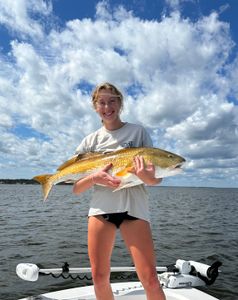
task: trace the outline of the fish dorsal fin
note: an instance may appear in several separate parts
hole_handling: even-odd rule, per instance
[[[76,162],[77,160],[77,156],[75,156],[66,161],[57,168],[57,171],[60,171]]]
[[[57,168],[57,171],[60,171],[69,166],[75,163],[75,162],[87,159],[92,158],[92,159],[97,157],[103,154],[106,154],[103,152],[86,152],[88,153],[84,153],[73,156],[73,157],[66,161]]]
[[[76,160],[76,161],[88,159],[93,159],[102,155],[107,154],[109,153],[107,152],[103,152],[97,151],[99,152],[88,152],[80,154],[77,155]]]

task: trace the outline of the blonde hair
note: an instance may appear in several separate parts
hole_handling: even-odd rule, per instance
[[[95,89],[92,94],[92,102],[95,109],[96,109],[96,105],[98,98],[98,94],[101,90],[105,89],[106,90],[110,90],[113,94],[117,95],[121,106],[121,110],[123,107],[123,96],[121,92],[113,85],[111,83],[105,82],[105,83],[98,85]]]

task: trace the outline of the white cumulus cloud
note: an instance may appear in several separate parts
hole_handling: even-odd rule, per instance
[[[44,34],[44,31],[41,23],[40,22],[40,18],[36,20],[31,16],[35,15],[39,15],[41,17],[49,15],[52,11],[52,7],[51,2],[40,0],[34,1],[36,0],[19,0],[15,1],[7,0],[0,0],[0,24],[4,25],[11,31],[15,32],[19,34],[23,37],[42,38]]]
[[[0,126],[1,138],[0,149],[1,155],[0,164],[4,166],[4,171],[0,172],[0,177],[12,177],[16,174],[21,177],[30,177],[37,173],[54,171],[57,165],[73,153],[82,137],[101,126],[99,118],[95,115],[90,98],[91,91],[96,84],[106,81],[116,84],[124,93],[125,103],[122,119],[143,124],[152,135],[155,146],[180,153],[188,159],[187,170],[182,180],[189,185],[196,184],[196,177],[202,185],[212,178],[218,182],[234,185],[237,180],[235,169],[237,165],[238,133],[237,88],[238,60],[236,53],[234,60],[230,58],[235,44],[231,37],[228,24],[219,20],[219,13],[214,12],[195,21],[183,17],[179,11],[179,1],[169,1],[174,10],[159,20],[144,20],[134,16],[132,11],[127,11],[121,6],[111,8],[106,1],[99,2],[95,9],[95,18],[70,20],[59,30],[53,23],[44,25],[42,18],[54,17],[51,1],[19,1],[20,4],[10,5],[11,1],[0,1],[0,23],[13,33],[9,53],[1,53],[0,89]]]

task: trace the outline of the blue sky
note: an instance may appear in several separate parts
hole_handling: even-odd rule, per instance
[[[122,120],[143,124],[151,135],[155,146],[177,153],[185,157],[187,161],[184,174],[163,180],[165,185],[228,187],[237,187],[238,147],[238,46],[238,26],[236,20],[238,5],[237,0],[165,0],[161,1],[133,0],[126,1],[30,0],[21,0],[13,2],[9,0],[0,0],[0,147],[0,178],[30,178],[37,174],[54,172],[59,164],[72,155],[83,137],[98,128],[101,124],[91,106],[90,95],[94,86],[105,81],[110,81],[119,87],[124,94],[125,103]]]

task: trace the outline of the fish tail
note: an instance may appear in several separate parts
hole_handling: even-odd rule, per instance
[[[42,186],[43,193],[44,197],[44,200],[45,202],[51,189],[53,185],[50,179],[52,175],[50,174],[46,174],[44,175],[39,175],[34,177],[33,179],[41,184]]]

